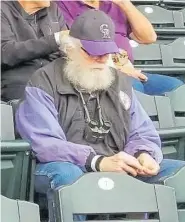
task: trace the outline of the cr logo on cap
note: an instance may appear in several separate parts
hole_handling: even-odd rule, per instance
[[[110,36],[110,32],[107,24],[103,24],[100,26],[100,30],[103,35],[104,36],[101,38],[106,39],[112,38]]]

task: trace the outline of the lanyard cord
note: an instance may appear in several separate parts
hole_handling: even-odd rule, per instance
[[[87,110],[87,106],[82,93],[80,90],[76,89],[79,93],[81,98],[84,109],[87,117],[87,121],[88,123],[92,121],[91,120],[88,109]],[[98,114],[100,125],[101,126],[103,126],[104,122],[103,124],[102,113],[102,112],[100,104],[100,101],[99,94],[96,94],[97,106],[98,104],[97,108],[98,110]]]
[[[83,105],[87,118],[87,121],[88,123],[92,121],[91,120],[88,109],[87,108],[84,98],[81,91],[78,91],[80,95]]]

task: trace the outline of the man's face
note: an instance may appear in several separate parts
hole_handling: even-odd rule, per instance
[[[80,53],[82,57],[83,57],[87,64],[88,65],[89,65],[93,67],[94,66],[96,70],[96,65],[97,67],[97,69],[103,69],[105,66],[108,60],[109,56],[109,54],[104,55],[100,56],[95,56],[89,55],[81,46],[81,49]]]
[[[83,48],[78,47],[71,49],[68,53],[69,61],[68,61],[66,66],[65,73],[70,82],[71,82],[75,85],[78,85],[88,91],[103,90],[109,88],[112,83],[114,79],[114,77],[108,65],[109,55],[109,54],[101,56],[92,56],[87,53]]]

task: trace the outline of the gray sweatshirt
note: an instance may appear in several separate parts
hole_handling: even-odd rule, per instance
[[[58,45],[55,40],[54,33],[66,29],[65,23],[63,17],[57,7],[56,3],[52,2],[49,8],[44,8],[32,15],[27,14],[19,3],[18,1],[2,1],[1,6],[1,57],[2,73],[2,99],[7,101],[7,100],[20,98],[22,95],[26,84],[29,79],[34,72],[41,67],[47,64],[55,59],[59,57]]]

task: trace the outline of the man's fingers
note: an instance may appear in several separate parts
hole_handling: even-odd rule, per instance
[[[131,167],[137,169],[137,170],[141,170],[142,172],[143,168],[143,167],[135,157],[131,157],[131,155],[129,158],[125,160],[125,163]]]
[[[122,169],[128,173],[135,177],[137,176],[137,172],[136,169],[133,168],[124,163],[122,165]]]
[[[130,167],[136,170],[143,170],[143,167],[136,158],[124,152],[121,152],[119,153],[114,156],[115,158],[115,160],[120,161],[122,162],[120,163],[122,163],[129,166]]]
[[[144,170],[143,170],[145,174],[152,176],[157,175],[159,171],[159,169],[160,168],[156,167],[151,169],[149,168],[144,168]]]

